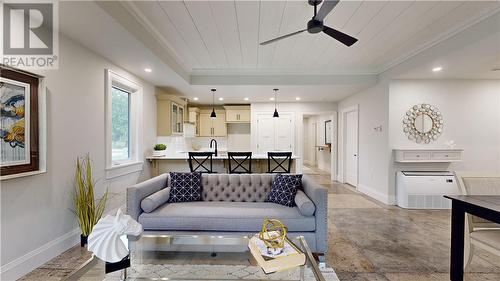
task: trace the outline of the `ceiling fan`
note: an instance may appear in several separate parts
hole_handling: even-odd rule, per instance
[[[307,31],[312,34],[323,32],[335,39],[348,46],[352,45],[359,40],[357,39],[337,30],[324,25],[323,22],[325,18],[337,4],[338,4],[339,0],[325,0],[321,7],[319,11],[317,11],[317,6],[324,0],[308,0],[308,3],[314,7],[314,15],[310,21],[308,21],[306,29],[301,30],[288,34],[279,37],[260,43],[260,45],[265,45],[287,38],[301,33]]]

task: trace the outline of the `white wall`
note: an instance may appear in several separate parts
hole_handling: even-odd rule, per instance
[[[60,35],[60,61],[58,70],[38,72],[45,77],[45,83],[47,90],[47,173],[39,175],[1,181],[1,280],[12,280],[26,273],[77,243],[80,235],[75,217],[71,210],[73,206],[72,202],[74,169],[75,158],[89,153],[93,161],[94,178],[97,182],[96,191],[100,197],[107,187],[112,191],[124,191],[126,187],[150,177],[149,164],[145,162],[143,171],[116,178],[108,181],[104,179],[105,155],[105,112],[105,69],[109,68],[122,75],[136,81],[143,86],[143,132],[143,154],[151,153],[151,148],[156,138],[156,114],[152,107],[156,109],[153,86],[129,74],[104,58],[88,50]]]
[[[489,80],[397,80],[390,84],[390,105],[389,126],[390,148],[411,148],[444,147],[446,142],[453,140],[458,148],[464,149],[463,161],[451,164],[392,164],[391,171],[392,176],[399,170],[405,169],[416,170],[453,170],[500,171],[500,161],[499,157],[500,151],[500,81]],[[412,106],[424,102],[437,106],[442,114],[444,121],[443,132],[437,141],[427,144],[419,144],[409,141],[402,130],[402,119],[406,111]],[[395,194],[394,175],[390,180],[390,194]]]
[[[358,167],[359,178],[358,179],[358,190],[386,204],[390,204],[393,199],[389,197],[388,182],[389,165],[388,144],[388,123],[389,101],[388,83],[380,83],[375,86],[343,100],[339,104],[338,108],[339,114],[339,124],[344,123],[344,117],[342,111],[354,105],[358,105],[359,122]],[[339,158],[338,179],[343,182],[343,175],[344,171],[342,158],[344,157],[343,152],[343,134],[339,127]],[[374,128],[382,125],[382,131],[376,131]]]
[[[402,169],[417,170],[500,170],[500,81],[490,80],[395,80],[390,82],[386,80],[381,82],[376,86],[363,91],[344,100],[339,103],[339,124],[343,121],[342,110],[354,105],[359,105],[359,179],[358,190],[386,204],[395,204],[395,172]],[[430,103],[438,106],[444,117],[444,131],[438,141],[429,145],[412,143],[408,141],[402,130],[402,117],[411,105],[423,102]],[[449,140],[454,140],[458,147],[465,149],[463,162],[452,164],[393,164],[392,148],[416,148],[441,146]],[[339,159],[343,157],[342,132],[339,132]],[[342,181],[343,167],[339,160],[339,179]],[[382,132],[373,129],[382,124]]]

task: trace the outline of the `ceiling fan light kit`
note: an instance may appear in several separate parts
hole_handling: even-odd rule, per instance
[[[324,19],[338,3],[338,0],[308,0],[308,3],[314,7],[314,15],[310,21],[308,21],[306,29],[301,30],[284,35],[264,42],[260,43],[260,45],[265,45],[287,38],[301,33],[307,31],[311,34],[315,34],[321,32],[326,34],[347,46],[351,46],[359,40],[351,36],[327,26],[324,25]],[[317,11],[317,6],[323,2],[319,11]]]

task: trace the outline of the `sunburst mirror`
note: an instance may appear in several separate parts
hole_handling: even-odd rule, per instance
[[[443,124],[443,118],[441,113],[437,107],[433,105],[423,103],[412,106],[406,113],[403,119],[403,132],[407,135],[408,139],[417,143],[429,143],[438,139],[438,138],[442,132]]]

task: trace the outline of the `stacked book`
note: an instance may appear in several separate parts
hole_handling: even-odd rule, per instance
[[[286,237],[285,240],[284,247],[282,252],[278,254],[273,254],[269,253],[267,246],[259,237],[258,234],[250,238],[248,246],[252,255],[258,264],[263,270],[267,274],[290,269],[296,267],[301,266],[305,264],[305,256],[303,252],[290,241]]]

